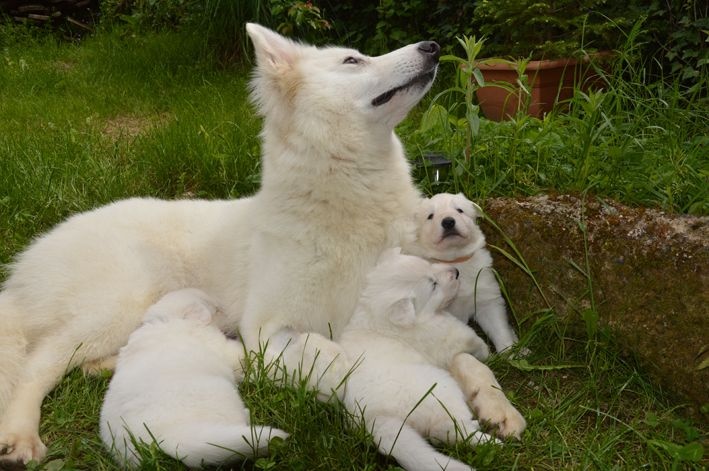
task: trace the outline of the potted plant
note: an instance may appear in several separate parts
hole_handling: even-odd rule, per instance
[[[514,115],[521,110],[540,118],[558,103],[571,98],[575,87],[587,88],[591,84],[598,83],[599,78],[591,66],[589,53],[613,47],[620,31],[619,27],[628,23],[618,6],[607,6],[605,0],[593,0],[582,2],[568,0],[546,1],[524,0],[482,0],[477,5],[474,15],[476,27],[486,38],[484,53],[492,58],[480,60],[477,64],[487,85],[477,90],[477,96],[484,114],[488,119],[500,120]],[[602,7],[607,14],[596,12]],[[606,14],[614,16],[612,21]]]

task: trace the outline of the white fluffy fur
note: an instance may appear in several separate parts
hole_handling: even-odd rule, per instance
[[[470,201],[462,194],[453,195],[442,193],[422,201],[416,213],[417,234],[415,243],[407,247],[407,251],[430,260],[449,264],[460,270],[460,288],[457,296],[447,310],[466,324],[472,317],[493,343],[497,351],[503,351],[514,345],[518,339],[508,320],[505,303],[492,270],[492,258],[486,247],[484,235],[476,223],[476,219],[479,215],[476,205]],[[485,360],[489,354],[489,349],[485,346],[478,351],[473,353],[478,359]]]
[[[188,466],[216,465],[246,457],[265,455],[269,441],[274,435],[285,439],[289,434],[267,426],[250,426],[248,412],[239,396],[235,381],[243,377],[241,362],[245,350],[239,341],[229,339],[211,322],[217,307],[203,292],[195,289],[184,289],[168,293],[148,309],[142,325],[130,335],[128,344],[121,348],[115,371],[104,400],[100,421],[100,431],[103,442],[123,466],[136,466],[140,461],[133,442],[150,444],[154,439],[165,453],[183,461]]]
[[[494,439],[481,432],[467,405],[465,394],[447,370],[456,354],[477,349],[480,341],[470,328],[444,310],[458,290],[457,269],[446,264],[431,264],[421,258],[392,252],[383,254],[381,261],[370,275],[357,308],[340,341],[355,366],[347,382],[345,405],[354,414],[363,417],[381,452],[392,455],[407,470],[430,470],[444,468],[450,470],[469,470],[470,466],[439,453],[423,440],[424,436],[440,442],[452,443],[469,438],[472,445]]]
[[[92,368],[108,364],[141,321],[144,310],[167,292],[190,286],[204,290],[224,307],[225,315],[218,325],[224,330],[233,330],[239,325],[247,349],[254,349],[276,332],[294,332],[283,360],[296,368],[303,353],[296,348],[312,345],[324,351],[322,365],[341,357],[339,347],[327,338],[331,332],[337,336],[353,311],[364,277],[382,250],[414,235],[410,218],[420,198],[410,179],[408,163],[393,128],[430,88],[438,58],[413,44],[379,57],[368,57],[348,48],[318,48],[298,44],[251,23],[246,28],[255,46],[257,65],[252,84],[254,101],[264,120],[262,136],[262,187],[254,197],[233,201],[162,201],[151,199],[129,199],[74,216],[39,238],[17,257],[0,295],[0,353],[4,355],[0,375],[0,452],[7,461],[41,460],[47,450],[38,435],[41,401],[67,370],[83,363]],[[399,89],[388,102],[375,107],[372,100],[423,75],[427,79]],[[307,344],[302,336],[312,331],[318,342]],[[346,64],[346,57],[357,57],[359,64]]]

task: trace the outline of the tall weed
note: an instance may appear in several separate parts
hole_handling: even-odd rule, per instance
[[[469,111],[478,105],[469,103],[464,94],[449,93],[462,88],[457,81],[440,94],[448,97],[448,102],[433,100],[408,146],[412,154],[439,151],[453,160],[453,176],[442,190],[463,191],[477,199],[501,195],[525,195],[548,191],[591,193],[612,197],[629,204],[658,207],[674,212],[709,215],[709,161],[706,157],[706,147],[709,141],[706,131],[709,114],[708,99],[694,88],[687,89],[677,79],[669,86],[663,81],[650,81],[645,73],[647,69],[636,43],[636,31],[630,34],[624,48],[617,52],[613,67],[610,71],[594,63],[601,87],[587,92],[577,89],[572,99],[540,120],[520,114],[510,120],[497,123],[469,115]],[[470,148],[470,129],[475,130],[475,139]],[[709,77],[704,76],[702,84],[709,84]]]

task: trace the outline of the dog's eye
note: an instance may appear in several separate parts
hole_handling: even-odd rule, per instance
[[[431,214],[429,214],[427,218],[428,220],[432,220],[434,215],[432,212]]]
[[[345,58],[343,62],[343,64],[352,64],[356,65],[360,63],[360,60],[354,57],[350,56],[346,58]]]
[[[462,214],[463,212],[463,210],[458,208],[456,208],[457,212]]]
[[[438,284],[438,283],[435,279],[431,278],[429,280],[431,284],[432,290],[435,290],[437,288]]]

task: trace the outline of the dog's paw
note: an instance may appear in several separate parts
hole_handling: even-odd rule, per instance
[[[474,350],[470,352],[474,357],[481,361],[486,361],[490,355],[490,350],[487,344],[481,342]]]
[[[473,401],[473,408],[478,419],[491,425],[499,436],[506,437],[514,437],[520,440],[522,432],[526,429],[526,421],[516,408],[512,405],[502,392],[491,388],[489,391],[481,391]]]
[[[5,462],[17,462],[26,464],[30,461],[40,461],[46,456],[47,448],[36,433],[4,433],[0,435],[0,463]]]
[[[87,361],[82,364],[81,367],[82,372],[86,375],[93,376],[98,376],[111,371],[115,370],[116,365],[117,361],[117,356],[115,355],[113,356],[107,357],[95,360]]]

